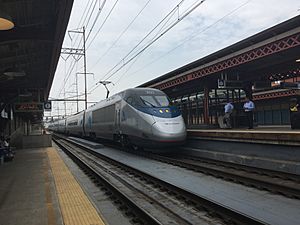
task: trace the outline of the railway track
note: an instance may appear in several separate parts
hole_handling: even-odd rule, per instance
[[[246,166],[232,163],[228,162],[223,162],[215,160],[197,157],[187,156],[169,156],[153,154],[145,154],[146,157],[166,163],[174,165],[191,170],[199,172],[219,178],[253,187],[260,189],[266,190],[276,194],[280,194],[292,198],[300,199],[300,177],[296,175],[280,172]]]
[[[300,199],[300,176],[292,174],[247,166],[239,164],[198,157],[180,154],[179,156],[175,154],[167,155],[156,154],[147,152],[137,152],[130,149],[124,149],[127,151],[162,162],[209,175],[229,181],[241,184],[259,189],[268,191],[275,194],[279,194],[289,198]],[[119,149],[124,150],[118,146],[114,145],[109,145]]]
[[[107,192],[112,200],[124,213],[130,217],[133,224],[264,224],[256,219],[222,205],[178,187],[124,164],[95,152],[91,151],[86,148],[56,137],[55,142],[77,163],[82,167],[97,184],[102,189]]]

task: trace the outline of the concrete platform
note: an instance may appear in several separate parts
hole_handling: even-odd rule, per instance
[[[230,162],[239,164],[277,171],[300,175],[300,130],[292,130],[287,126],[266,126],[262,127],[257,127],[252,130],[240,129],[232,129],[228,130],[222,129],[188,129],[188,141],[184,150],[186,154],[198,156],[211,159]]]
[[[90,146],[88,147],[95,149],[101,148],[105,147],[101,144],[94,142],[86,140],[81,138],[73,137],[68,137],[69,140],[74,141],[78,144],[85,146]]]
[[[87,197],[84,192],[60,157],[56,150],[51,148],[32,148],[17,150],[15,158],[12,162],[7,162],[0,166],[0,224],[11,225],[45,225],[104,224],[94,207]]]
[[[5,163],[0,166],[0,216],[1,220],[0,224],[13,225],[21,224],[24,225],[50,225],[63,224],[57,197],[56,195],[54,182],[46,151],[46,148],[36,148],[34,149],[26,149],[18,150],[13,161]]]
[[[290,199],[280,195],[276,195],[263,190],[258,190],[253,188],[230,182],[210,176],[184,169],[176,166],[170,165],[132,154],[105,147],[100,149],[94,149],[90,148],[91,150],[102,154],[108,157],[121,162],[132,167],[154,176],[158,178],[204,197],[223,204],[228,207],[244,213],[249,216],[254,217],[262,221],[266,224],[291,225],[298,224],[300,219],[299,209],[300,207],[300,201],[296,199]]]
[[[195,138],[209,140],[214,140],[236,142],[256,143],[265,144],[285,145],[290,146],[300,146],[300,130],[292,130],[287,126],[265,126],[261,127],[257,127],[251,130],[245,129],[187,129],[188,134],[188,138],[192,139]]]

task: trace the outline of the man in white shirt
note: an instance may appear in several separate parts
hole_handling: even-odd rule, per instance
[[[246,102],[244,104],[243,108],[246,114],[247,118],[248,129],[253,129],[253,112],[255,108],[255,106],[253,102],[247,97],[246,98]]]
[[[224,120],[225,125],[226,123],[226,128],[232,128],[231,123],[231,115],[233,111],[234,107],[229,101],[224,107],[225,111]]]

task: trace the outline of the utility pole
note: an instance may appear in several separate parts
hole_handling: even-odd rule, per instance
[[[84,58],[84,71],[85,87],[85,100],[86,98],[85,105],[85,109],[87,109],[87,101],[88,103],[87,94],[87,79],[86,74],[87,76],[86,69],[86,47],[85,32],[85,26],[83,26],[83,52],[84,56],[83,54]]]
[[[73,33],[82,34],[83,44],[83,48],[62,48],[61,54],[83,56],[84,60],[84,66],[83,64],[84,69],[84,73],[85,87],[85,109],[87,109],[87,101],[88,103],[87,94],[87,79],[86,74],[87,76],[86,54],[86,43],[85,30],[85,26],[83,26],[82,31],[75,30],[67,31]],[[76,76],[76,81],[77,91],[78,93],[78,83],[77,78]],[[77,104],[77,111],[79,110],[78,105],[78,101]],[[76,61],[77,61],[80,59],[78,58]],[[78,100],[78,96],[77,94],[77,98]],[[64,97],[65,99],[65,96]]]
[[[79,107],[78,94],[78,77],[76,73],[76,94],[77,98],[76,96],[77,102],[77,113],[79,111]]]
[[[87,105],[88,101],[87,96],[87,75],[90,74],[94,75],[94,73],[86,73],[86,71],[83,73],[76,73],[76,88],[77,96],[79,95],[78,92],[78,79],[77,75],[80,74],[84,74],[85,86],[85,109],[87,109]],[[78,106],[78,101],[77,104],[77,112],[79,111]],[[78,100],[78,97],[77,98]]]

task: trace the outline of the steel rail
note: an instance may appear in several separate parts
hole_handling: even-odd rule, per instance
[[[157,183],[163,187],[168,189],[174,194],[182,196],[180,198],[186,199],[193,204],[199,206],[197,207],[202,208],[211,212],[218,217],[223,218],[227,218],[224,220],[230,221],[234,223],[241,224],[264,224],[264,222],[243,213],[230,208],[222,204],[207,198],[183,189],[172,184],[162,180],[150,174],[139,171],[137,169],[100,154],[100,153],[96,152],[92,150],[87,147],[85,147],[81,144],[72,141],[72,144],[84,149],[97,156],[111,163],[125,168],[133,173],[137,173],[141,176],[145,177],[153,182]]]
[[[99,183],[103,184],[108,195],[112,195],[112,192],[115,197],[111,197],[112,199],[116,198],[119,200],[113,200],[118,203],[120,204],[119,208],[120,210],[124,210],[126,211],[125,215],[131,215],[133,218],[133,223],[140,224],[159,225],[163,225],[155,218],[147,212],[139,207],[139,206],[124,194],[118,190],[118,186],[117,188],[113,183],[106,179],[97,172],[94,168],[87,164],[75,154],[65,145],[55,138],[54,137],[54,142],[77,164],[86,172],[87,172],[99,182],[97,183]]]

